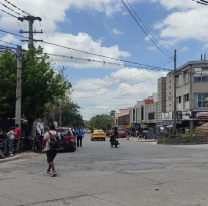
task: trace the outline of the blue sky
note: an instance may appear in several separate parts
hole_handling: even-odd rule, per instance
[[[128,13],[127,13],[120,0],[78,0],[74,1],[70,0],[63,0],[61,5],[58,0],[42,1],[35,0],[29,3],[27,0],[14,0],[11,2],[24,10],[37,16],[41,16],[43,20],[42,24],[45,34],[35,37],[58,44],[94,53],[135,62],[152,65],[168,58],[156,48],[151,41],[147,40],[146,36]],[[136,101],[141,100],[157,91],[157,78],[167,75],[164,71],[156,72],[149,72],[143,68],[136,68],[133,66],[126,66],[112,67],[98,63],[87,63],[83,61],[73,61],[66,59],[57,57],[53,58],[56,63],[55,70],[59,70],[60,67],[65,66],[69,81],[71,81],[74,90],[80,90],[72,94],[73,101],[78,102],[82,108],[81,112],[86,120],[96,114],[107,113],[112,109],[116,110],[134,105]],[[208,11],[208,8],[197,4],[189,0],[129,0],[134,9],[148,29],[151,33],[165,49],[172,53],[177,49],[177,64],[179,66],[190,60],[200,60],[200,53],[206,53],[208,49],[208,21],[205,17]],[[102,61],[115,61],[91,55],[42,44],[46,52]],[[1,12],[0,28],[11,31],[18,33],[19,28],[15,19]],[[14,43],[20,43],[20,40],[13,36],[9,35],[1,34],[1,39]],[[173,62],[162,67],[169,69],[173,69]],[[39,23],[35,23],[35,30],[41,30]],[[20,22],[20,26],[24,29],[24,25]]]

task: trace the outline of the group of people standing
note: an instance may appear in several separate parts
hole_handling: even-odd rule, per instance
[[[16,154],[17,149],[17,145],[18,145],[21,138],[21,130],[18,124],[15,124],[15,127],[10,128],[8,133],[5,133],[0,127],[0,140],[6,140],[4,141],[8,140],[8,147],[9,155],[12,156]]]

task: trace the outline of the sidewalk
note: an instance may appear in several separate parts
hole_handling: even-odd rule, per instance
[[[139,139],[139,141],[137,137],[130,137],[129,141],[130,139],[130,141],[141,142],[156,142],[158,141],[154,139],[150,139],[144,140],[146,139]]]
[[[40,154],[32,152],[27,152],[19,154],[18,154],[12,157],[9,157],[5,159],[0,159],[0,164],[3,163],[12,161],[20,159],[29,159],[39,156]]]

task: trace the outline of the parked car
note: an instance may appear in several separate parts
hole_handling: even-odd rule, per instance
[[[56,129],[56,130],[60,135],[62,138],[62,142],[59,149],[58,150],[70,151],[75,152],[76,150],[76,140],[75,136],[74,136],[72,131],[71,128],[67,127],[59,127],[57,128]]]

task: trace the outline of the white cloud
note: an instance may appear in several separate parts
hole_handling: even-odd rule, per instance
[[[167,72],[160,72],[148,71],[144,69],[140,70],[136,68],[124,68],[114,72],[113,72],[108,76],[102,79],[85,79],[78,81],[76,85],[74,85],[74,89],[83,90],[80,92],[74,92],[72,95],[74,100],[82,105],[86,105],[86,109],[80,111],[87,117],[96,114],[100,114],[108,112],[113,109],[123,108],[133,106],[136,101],[144,99],[153,93],[157,91],[157,81],[161,76],[165,76]],[[89,108],[92,104],[97,106],[105,109],[100,109],[90,110]],[[103,87],[110,84],[114,84],[108,87]],[[119,84],[114,85],[115,81]]]
[[[102,46],[102,39],[100,39],[96,41],[93,40],[92,37],[85,33],[80,33],[77,35],[67,34],[55,32],[50,38],[50,41],[56,44],[63,45],[67,47],[74,48],[78,50],[82,50],[96,54],[107,56],[113,58],[125,57],[129,57],[130,53],[124,51],[120,51],[118,45],[115,45],[110,47],[106,47]],[[43,44],[44,50],[47,53],[52,53],[82,58],[87,59],[93,59],[99,61],[103,61],[104,58],[99,57],[79,52],[73,50],[69,50],[58,47],[52,48],[52,46],[45,44]],[[71,58],[71,59],[64,58],[58,57],[53,57],[56,61],[57,65],[62,66],[63,64],[67,66],[72,66],[76,68],[103,68],[104,66],[102,63],[95,63],[87,61],[82,61]],[[107,63],[105,66],[107,68],[116,68],[115,66],[111,66]],[[105,61],[110,62],[116,62],[110,59],[105,59]]]
[[[120,31],[115,28],[113,28],[113,33],[116,34],[122,34],[124,33]]]
[[[184,52],[189,51],[189,47],[186,46],[181,49],[179,50],[182,52]]]
[[[10,34],[8,34],[4,36],[0,39],[3,41],[4,41],[11,43],[17,43],[20,41],[12,35]],[[4,43],[5,42],[3,42],[3,43]]]
[[[207,37],[208,29],[208,20],[206,16],[208,12],[208,7],[205,7],[201,5],[199,5],[195,2],[192,2],[188,0],[180,1],[182,0],[167,1],[169,0],[157,0],[155,1],[160,1],[160,3],[168,9],[177,8],[178,10],[173,12],[169,15],[162,21],[155,24],[155,28],[159,30],[160,30],[160,37],[163,38],[168,38],[170,39],[167,41],[172,41],[172,44],[169,45],[172,46],[181,41],[191,39],[195,39],[195,40],[208,43],[208,35]]]

